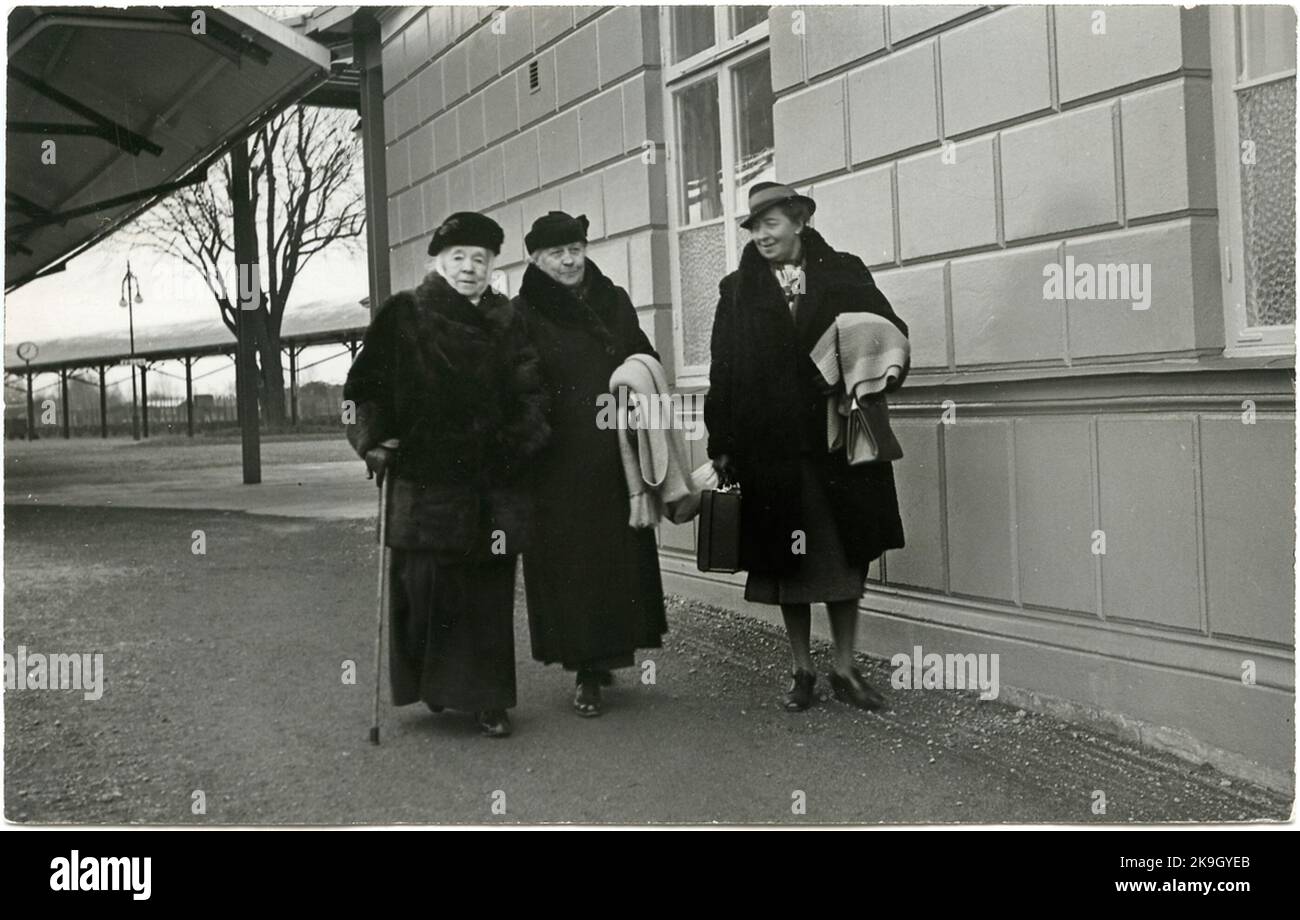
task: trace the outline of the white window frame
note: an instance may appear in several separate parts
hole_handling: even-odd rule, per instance
[[[728,272],[737,266],[740,249],[735,209],[735,123],[733,69],[768,51],[768,19],[730,37],[730,7],[714,6],[715,37],[729,36],[676,64],[672,63],[673,39],[672,7],[665,6],[660,9],[662,59],[666,133],[670,278],[672,302],[673,341],[677,386],[683,388],[703,387],[708,385],[709,363],[686,364],[684,350],[684,308],[681,290],[679,232],[721,224],[726,225],[726,263]],[[722,166],[722,217],[684,225],[679,214],[681,179],[679,173],[682,159],[677,155],[679,135],[677,93],[690,86],[712,79],[717,80],[720,151]]]
[[[1221,269],[1220,273],[1224,312],[1225,356],[1238,357],[1257,355],[1294,355],[1296,345],[1294,324],[1282,326],[1249,326],[1246,305],[1245,268],[1240,161],[1241,143],[1236,95],[1236,90],[1295,77],[1295,70],[1248,80],[1238,80],[1238,15],[1236,6],[1211,5],[1211,71],[1215,129],[1217,196]]]

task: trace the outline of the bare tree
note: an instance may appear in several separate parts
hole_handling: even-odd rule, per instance
[[[360,175],[360,140],[350,128],[356,113],[297,105],[276,116],[251,137],[249,182],[260,263],[260,289],[257,309],[244,312],[245,322],[251,320],[257,342],[259,398],[265,419],[272,429],[285,422],[284,376],[280,344],[283,316],[295,282],[313,256],[332,245],[357,248],[365,228],[364,190]],[[238,308],[239,282],[235,264],[230,158],[223,158],[205,183],[186,188],[170,196],[135,222],[132,235],[144,245],[183,261],[201,275],[217,303],[223,322],[234,334]]]

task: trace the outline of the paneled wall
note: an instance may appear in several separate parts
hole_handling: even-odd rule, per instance
[[[1291,643],[1294,608],[1292,589],[1294,522],[1293,419],[1284,414],[1261,414],[1253,425],[1243,424],[1241,411],[1115,413],[1096,406],[1021,416],[964,411],[959,402],[952,425],[902,416],[894,423],[907,458],[896,466],[908,545],[887,555],[887,579],[890,583],[1017,606],[1025,611],[1061,611],[1093,621],[1142,623],[1172,632],[1252,640],[1285,648]]]
[[[411,7],[390,9],[382,25],[390,237],[394,290],[414,286],[426,272],[428,237],[448,214],[461,210],[483,211],[505,228],[505,244],[496,266],[505,272],[505,289],[515,293],[525,265],[523,238],[534,219],[554,208],[587,215],[591,222],[589,255],[612,280],[628,289],[645,329],[667,357],[672,353],[666,234],[666,196],[657,9],[648,7],[521,6],[517,7]]]
[[[813,222],[833,245],[862,255],[904,318],[917,329],[914,367],[951,368],[1035,364],[1052,366],[1173,353],[1193,354],[1223,347],[1223,317],[1219,284],[1208,11],[1168,5],[1143,7],[941,6],[773,7],[770,18],[778,172],[781,179],[811,191],[821,209]],[[1151,303],[1138,311],[1123,301],[1045,299],[1044,268],[1085,263],[1151,266]]]

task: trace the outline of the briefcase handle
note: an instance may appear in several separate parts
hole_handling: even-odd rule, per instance
[[[718,486],[712,490],[719,493],[740,495],[741,489],[739,481],[729,466],[725,472],[717,472]]]

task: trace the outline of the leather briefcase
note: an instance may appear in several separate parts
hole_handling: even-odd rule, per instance
[[[718,489],[705,491],[701,495],[699,525],[697,536],[697,565],[700,571],[711,572],[734,573],[740,571],[741,515],[741,494],[738,486],[729,485]]]

